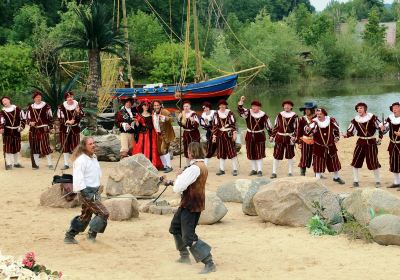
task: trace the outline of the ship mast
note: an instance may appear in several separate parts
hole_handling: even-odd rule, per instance
[[[199,81],[203,81],[204,79],[204,75],[202,67],[202,58],[199,45],[198,26],[198,18],[197,13],[196,0],[192,0],[193,16],[194,41],[195,51],[196,73],[195,80]]]
[[[125,53],[128,65],[128,77],[130,85],[130,88],[134,87],[133,86],[132,71],[131,67],[130,54],[128,39],[129,39],[128,34],[128,24],[126,12],[126,4],[125,0],[121,0],[122,4],[123,25],[124,33],[124,37],[127,43],[125,49]]]

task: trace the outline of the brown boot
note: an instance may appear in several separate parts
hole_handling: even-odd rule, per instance
[[[127,152],[120,152],[120,159],[122,159],[129,156]]]

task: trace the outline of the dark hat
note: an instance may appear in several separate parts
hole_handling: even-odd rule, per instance
[[[283,108],[285,104],[288,104],[292,106],[293,108],[294,104],[291,100],[286,100],[282,102],[282,106]]]
[[[355,107],[355,111],[357,111],[357,108],[360,107],[364,107],[366,111],[368,107],[366,103],[360,102],[356,104]]]
[[[182,104],[182,105],[187,104],[191,105],[191,104],[190,100],[184,100]]]
[[[395,105],[400,106],[400,103],[398,102],[393,103],[389,108],[391,109],[389,110],[393,112],[393,106],[397,106]]]
[[[211,109],[212,107],[211,103],[206,101],[207,102],[203,102],[202,107],[204,110],[206,106],[208,108]]]
[[[261,107],[262,105],[258,100],[254,100],[253,102],[252,100],[251,106],[256,106]]]
[[[7,99],[11,101],[10,97],[6,96],[4,96],[0,99],[0,103],[3,104],[2,101],[3,103],[3,99]]]
[[[32,95],[32,99],[36,98],[35,97],[40,95],[41,97],[42,95],[42,93],[40,91],[36,90],[34,91],[33,91]]]
[[[140,102],[140,106],[145,105],[149,106],[150,104],[151,106],[151,103],[149,99],[145,98],[146,99],[142,99]]]
[[[300,111],[305,111],[307,109],[315,109],[317,108],[317,104],[313,102],[305,102],[303,107],[300,108]]]
[[[325,108],[319,108],[315,111],[320,112],[322,112],[326,117],[328,114]]]
[[[226,100],[222,99],[220,100],[219,100],[217,105],[219,108],[220,105],[224,105],[228,106],[228,104]]]
[[[65,92],[64,97],[65,101],[68,97],[70,97],[74,96],[74,93],[71,91],[67,91],[68,92]]]

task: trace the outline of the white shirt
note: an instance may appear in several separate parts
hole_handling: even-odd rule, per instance
[[[185,191],[191,184],[195,182],[200,175],[200,168],[196,165],[193,163],[200,161],[205,161],[201,159],[196,159],[198,160],[193,160],[190,162],[190,166],[183,171],[182,174],[178,175],[175,182],[173,187],[173,191],[176,193],[181,193]]]
[[[92,158],[85,154],[81,154],[74,162],[73,165],[73,191],[78,192],[88,187],[100,187],[100,179],[102,174],[99,163],[95,155],[94,154]]]
[[[124,107],[127,112],[129,115],[132,120],[133,118],[133,114],[131,110],[131,108]],[[124,122],[123,124],[122,122],[122,126],[124,130],[124,131],[128,131],[129,129],[127,127],[128,123]],[[130,123],[129,125],[131,125]]]

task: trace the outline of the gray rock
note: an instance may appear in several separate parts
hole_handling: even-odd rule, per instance
[[[382,189],[372,188],[362,188],[350,193],[352,194],[343,201],[343,206],[349,213],[353,215],[360,224],[364,225],[368,225],[372,218],[371,212],[372,210],[377,213],[392,214],[400,216],[400,199],[396,196],[387,191]]]
[[[336,195],[338,196],[337,197],[340,205],[342,206],[345,199],[349,197],[350,195],[350,193],[340,193]]]
[[[222,201],[216,194],[215,192],[207,191],[206,192],[205,205],[205,209],[201,214],[199,221],[199,224],[206,225],[210,225],[215,223],[219,221],[227,214],[228,210]]]
[[[253,198],[256,193],[261,190],[265,188],[269,181],[268,179],[264,179],[265,184],[261,184],[261,180],[257,182],[252,184],[246,193],[244,199],[243,198],[242,210],[244,214],[251,216],[257,216],[257,213],[254,205]]]
[[[135,218],[139,217],[139,204],[136,198],[132,195],[126,194],[121,197],[117,197],[106,200],[103,203],[110,213],[110,220],[115,221],[119,221],[128,220],[133,217]]]
[[[332,219],[337,216],[341,217],[341,209],[338,201],[336,195],[326,188],[321,182],[315,178],[303,177],[291,177],[274,180],[260,191],[255,194],[253,200],[255,208],[257,213],[263,221],[270,222],[278,225],[298,227],[302,227],[306,225],[315,211],[312,206],[313,201],[318,202],[325,208],[324,215],[327,219]]]
[[[388,214],[384,214],[376,217],[372,219],[368,227],[370,232],[373,237],[374,241],[381,245],[396,245],[400,246],[400,217],[395,215]]]
[[[226,183],[218,188],[217,193],[218,197],[224,202],[235,202],[242,203],[248,191],[251,186],[258,186],[267,184],[271,181],[265,178],[258,178],[256,179],[239,179]]]
[[[101,161],[109,161],[114,162],[119,160],[120,156],[120,140],[116,135],[108,134],[110,135],[94,136],[93,137],[95,142],[96,148],[96,152],[95,152],[98,160]]]
[[[78,195],[74,200],[70,201],[66,201],[63,195],[60,184],[54,184],[40,195],[40,204],[41,206],[58,208],[71,208],[79,206],[81,204],[78,199]]]
[[[124,194],[131,194],[135,196],[150,196],[158,192],[159,188],[158,184],[159,178],[157,175],[157,170],[147,158],[142,153],[123,159],[115,165],[114,170],[109,174],[106,190],[106,194],[113,196]]]

